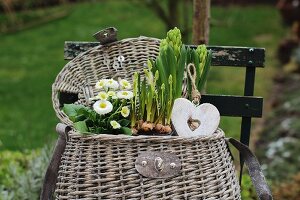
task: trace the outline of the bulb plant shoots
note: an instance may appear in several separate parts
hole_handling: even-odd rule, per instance
[[[175,99],[182,96],[183,82],[187,82],[188,93],[188,97],[191,98],[191,84],[189,80],[183,81],[185,79],[186,67],[189,63],[194,63],[196,70],[196,84],[199,91],[204,87],[209,71],[211,59],[211,52],[206,49],[205,45],[199,45],[196,49],[188,47],[182,44],[180,31],[178,28],[174,28],[167,33],[167,37],[161,40],[158,57],[154,60],[148,60],[147,65],[149,67],[144,70],[145,77],[142,81],[139,74],[135,73],[133,77],[133,93],[134,97],[131,102],[131,108],[132,118],[131,125],[134,130],[143,132],[151,130],[161,133],[167,133],[171,132],[171,113]]]

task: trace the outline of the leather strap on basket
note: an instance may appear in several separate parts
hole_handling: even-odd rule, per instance
[[[71,129],[70,127],[64,124],[60,123],[56,125],[56,130],[59,134],[59,137],[56,143],[56,145],[54,149],[53,155],[51,159],[50,163],[48,167],[44,178],[42,190],[41,191],[40,200],[52,200],[52,196],[54,192],[55,188],[56,181],[58,176],[58,171],[61,159],[61,157],[64,151],[66,146],[66,142],[68,139],[68,133]]]
[[[255,188],[257,195],[258,196],[260,200],[272,200],[273,198],[271,194],[271,192],[263,174],[259,163],[256,157],[255,156],[247,146],[236,140],[232,138],[228,138],[227,141],[233,145],[241,154],[244,158],[246,164],[253,184]]]

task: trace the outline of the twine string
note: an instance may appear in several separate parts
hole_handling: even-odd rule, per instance
[[[188,76],[191,82],[192,89],[191,94],[193,100],[192,101],[195,105],[199,105],[200,103],[201,98],[201,94],[198,90],[196,84],[196,80],[197,76],[196,69],[195,65],[193,63],[189,63],[187,67],[187,70]]]

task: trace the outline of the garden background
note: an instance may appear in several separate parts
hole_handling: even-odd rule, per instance
[[[64,41],[93,41],[92,34],[105,27],[114,26],[119,30],[118,38],[136,37],[141,35],[160,38],[165,37],[167,26],[148,3],[157,1],[110,0],[76,1],[9,0],[2,0],[2,6],[0,10],[0,199],[37,199],[53,145],[57,136],[54,129],[58,120],[52,107],[51,96],[51,85],[58,73],[66,63],[63,58],[63,47]],[[299,74],[295,73],[290,63],[285,67],[279,62],[277,50],[281,40],[290,33],[289,27],[283,25],[281,17],[276,5],[276,1],[254,1],[250,4],[245,1],[228,1],[225,6],[223,1],[212,1],[211,18],[211,26],[209,44],[213,45],[266,47],[266,66],[262,69],[258,69],[255,88],[255,96],[264,96],[265,100],[263,119],[257,119],[253,122],[251,146],[255,151],[264,167],[265,173],[278,199],[299,199],[300,195],[300,167],[296,163],[300,161],[299,136],[300,125],[299,118],[300,109]],[[243,95],[244,69],[232,68],[211,69],[207,86],[207,93]],[[228,136],[238,138],[240,129],[240,119],[226,117],[222,118],[221,127]],[[246,175],[243,182],[243,199],[255,199],[249,179]],[[190,2],[184,11],[189,13],[187,30],[191,30],[192,22],[192,5]],[[179,14],[178,27],[183,26],[183,1],[179,1]],[[167,1],[160,1],[162,8],[167,10]],[[191,42],[191,33],[187,38],[187,43]]]

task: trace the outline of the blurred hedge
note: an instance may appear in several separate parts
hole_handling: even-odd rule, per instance
[[[0,13],[6,11],[6,12],[10,10],[11,11],[18,11],[29,10],[37,8],[47,7],[56,5],[69,3],[78,2],[82,2],[87,0],[3,0],[1,1],[0,2]]]
[[[211,0],[213,5],[233,5],[231,4],[238,5],[247,5],[252,4],[250,5],[257,4],[271,4],[275,5],[277,1],[278,0],[250,0],[252,1],[246,0],[225,0],[227,1],[223,0]]]
[[[41,7],[45,7],[50,6],[67,3],[69,2],[73,3],[74,2],[79,2],[88,1],[86,0],[4,0],[0,1],[0,12],[6,11],[5,7],[9,6],[11,10],[15,11],[26,10]],[[227,1],[221,0],[212,0],[212,4],[215,5],[229,5],[233,4],[238,5],[261,4],[276,4],[277,0],[250,0],[252,1],[246,0],[225,0]],[[143,0],[146,1],[150,1],[148,0]],[[186,1],[190,1],[192,0],[188,0]],[[102,0],[97,0],[100,1]]]
[[[0,152],[0,200],[15,200],[34,199],[38,199],[40,192],[44,175],[49,162],[51,151],[51,149],[47,146],[40,150],[36,150],[31,152],[23,153],[19,152],[5,151]]]
[[[65,6],[56,6],[51,8],[43,9],[38,9],[19,12],[15,13],[12,20],[11,16],[7,15],[1,15],[0,13],[0,33],[7,33],[14,32],[47,23],[51,21],[57,20],[67,16],[71,12],[69,11],[69,7]]]

